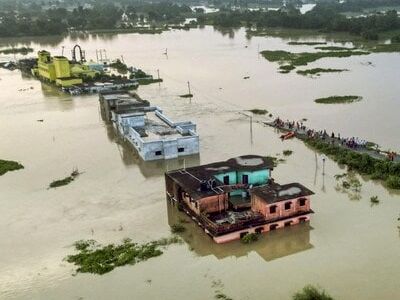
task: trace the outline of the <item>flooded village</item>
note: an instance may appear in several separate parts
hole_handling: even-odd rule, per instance
[[[132,9],[126,6],[118,26],[108,32],[78,30],[49,36],[0,35],[0,229],[2,257],[0,261],[0,299],[374,299],[396,299],[400,297],[398,282],[400,239],[400,144],[398,108],[400,58],[396,43],[379,30],[379,40],[367,42],[344,34],[290,30],[284,33],[258,26],[227,26],[246,12],[249,23],[258,13],[291,14],[291,4],[261,10],[231,6],[226,10],[210,5],[191,6],[189,12],[182,3],[176,16],[186,16],[182,23],[172,20],[171,6],[153,26],[146,26],[147,18],[155,18],[144,3]],[[313,16],[314,4],[306,3],[299,8],[300,14]],[[83,8],[89,21],[94,4]],[[212,17],[234,12],[230,19]],[[133,15],[138,15],[137,24],[131,25]],[[8,21],[1,16],[0,28]],[[316,13],[326,13],[317,5]],[[67,15],[75,8],[66,7]],[[114,10],[108,8],[110,19]]]

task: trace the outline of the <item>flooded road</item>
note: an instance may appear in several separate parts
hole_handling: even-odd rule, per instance
[[[254,122],[251,135],[248,118],[237,112],[254,108],[266,109],[276,116],[289,119],[307,118],[309,127],[338,131],[344,136],[358,136],[381,144],[384,148],[399,149],[400,143],[398,109],[400,54],[376,54],[339,59],[325,59],[312,63],[309,67],[347,68],[351,71],[338,74],[327,74],[315,79],[294,74],[278,74],[277,65],[267,61],[258,55],[259,50],[313,51],[311,46],[287,46],[287,39],[259,37],[247,39],[243,30],[225,35],[208,27],[189,31],[173,31],[157,35],[130,34],[75,38],[39,38],[29,44],[35,51],[44,48],[56,55],[78,43],[85,49],[87,58],[95,57],[95,49],[106,49],[109,58],[123,57],[127,64],[138,66],[156,76],[158,68],[164,83],[139,87],[138,94],[160,107],[174,120],[191,120],[197,123],[201,146],[201,156],[165,162],[143,163],[134,151],[123,145],[101,119],[97,95],[73,97],[60,93],[33,79],[24,77],[17,71],[0,70],[0,158],[20,161],[26,168],[0,177],[0,251],[0,299],[213,299],[217,288],[233,299],[289,299],[293,293],[309,283],[322,286],[336,299],[400,299],[400,289],[397,279],[400,267],[400,239],[397,219],[400,212],[400,195],[382,187],[379,183],[362,179],[361,199],[357,200],[337,190],[334,175],[343,172],[333,161],[327,160],[325,177],[322,173],[321,158],[299,141],[293,140],[282,143],[274,130]],[[313,215],[309,226],[299,226],[270,233],[254,244],[246,245],[236,242],[225,245],[215,245],[192,223],[186,225],[188,229],[182,236],[185,244],[172,246],[161,256],[133,266],[121,267],[103,276],[83,274],[72,276],[75,268],[62,259],[74,251],[72,245],[76,240],[92,238],[101,243],[118,242],[127,236],[137,241],[147,241],[170,235],[168,225],[183,217],[165,201],[163,172],[174,168],[222,160],[244,154],[275,155],[287,149],[294,150],[293,154],[273,171],[273,177],[280,183],[299,181],[316,193],[312,200]],[[363,101],[349,105],[324,106],[313,103],[315,98],[337,95],[353,94],[363,96]],[[50,182],[67,176],[76,166],[83,173],[71,185],[51,190],[46,189]],[[190,101],[177,96],[187,92],[187,80],[191,83],[194,98]],[[381,200],[379,205],[371,206],[369,198],[377,194]],[[0,46],[16,42],[24,40],[0,40]],[[162,54],[168,48],[168,57]]]

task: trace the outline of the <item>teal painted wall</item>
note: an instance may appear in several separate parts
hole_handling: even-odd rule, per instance
[[[254,185],[262,185],[266,184],[269,179],[270,175],[270,170],[266,169],[264,170],[260,170],[252,172],[230,172],[216,175],[215,177],[222,182],[224,182],[223,178],[225,177],[223,176],[229,176],[229,184],[233,185],[234,184],[242,183],[242,176],[244,175],[248,175],[249,184]],[[230,193],[231,196],[240,195],[242,194],[242,190],[237,190]]]
[[[237,184],[237,173],[234,171],[226,173],[216,175],[215,177],[220,181],[223,183],[224,182],[224,178],[225,176],[229,176],[229,184],[232,185]]]
[[[264,169],[266,170],[262,170],[251,172],[238,172],[237,175],[238,183],[242,183],[243,174],[244,175],[248,175],[248,183],[254,185],[261,185],[266,184],[269,178],[270,173],[268,169]]]

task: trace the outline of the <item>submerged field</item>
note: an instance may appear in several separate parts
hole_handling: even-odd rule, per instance
[[[308,284],[319,286],[335,299],[395,299],[400,297],[398,282],[400,240],[399,233],[400,194],[365,175],[342,178],[354,184],[358,179],[357,198],[351,188],[343,190],[343,182],[334,176],[350,172],[330,157],[323,163],[319,145],[307,146],[298,140],[281,141],[278,133],[260,122],[279,116],[286,120],[300,120],[312,128],[338,133],[343,137],[359,137],[378,143],[382,149],[398,150],[400,138],[392,129],[399,127],[398,106],[400,58],[397,53],[376,53],[343,57],[326,57],[307,63],[307,69],[348,69],[352,72],[333,73],[318,77],[278,74],[275,62],[271,63],[258,54],[262,50],[310,53],[316,45],[287,45],[293,39],[276,37],[247,37],[244,29],[225,35],[209,27],[187,31],[170,31],[157,35],[121,34],[67,38],[60,40],[56,37],[0,41],[4,48],[11,43],[58,53],[63,45],[68,50],[78,43],[86,52],[87,58],[95,56],[95,49],[106,49],[110,58],[123,57],[128,65],[139,64],[146,73],[156,76],[159,68],[163,82],[138,87],[138,94],[160,108],[174,121],[194,121],[200,135],[201,155],[163,162],[144,163],[132,149],[117,138],[112,127],[105,125],[99,113],[98,100],[95,95],[71,97],[33,79],[24,77],[18,73],[0,69],[0,134],[2,158],[21,162],[26,168],[0,176],[0,234],[5,237],[1,242],[0,299],[187,299],[202,300],[225,296],[234,299],[289,299]],[[278,163],[272,174],[278,183],[300,182],[316,193],[312,200],[313,215],[310,223],[260,236],[258,240],[248,244],[239,241],[224,245],[215,245],[197,225],[165,200],[164,171],[222,160],[244,154],[274,155]],[[121,240],[132,238],[126,250],[132,256],[107,259],[111,266],[122,265],[103,275],[75,273],[79,267],[73,262],[81,262],[89,269],[111,252],[121,254]],[[158,251],[148,251],[150,259],[131,264],[141,252],[131,244],[143,245],[170,236],[173,229],[183,242],[169,245],[160,256]],[[363,95],[363,101],[349,105],[321,105],[312,100],[328,95]],[[47,189],[54,179],[61,180],[76,168],[85,174],[62,188]],[[98,247],[88,254],[64,260],[67,256],[82,254],[74,243],[81,240],[95,240]],[[115,246],[93,260],[91,255],[111,244]],[[192,99],[178,97],[186,91],[190,79]],[[374,174],[386,181],[396,170]],[[322,38],[306,37],[297,42],[325,42]],[[327,46],[341,46],[326,39]],[[351,155],[344,157],[351,163]],[[168,58],[163,54],[168,47]]]

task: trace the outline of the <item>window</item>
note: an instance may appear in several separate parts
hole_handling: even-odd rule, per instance
[[[158,156],[162,155],[162,151],[157,151],[156,150],[155,155]]]
[[[278,224],[274,224],[270,225],[270,227],[271,232],[272,230],[276,230],[278,226]]]
[[[287,221],[289,222],[285,222],[284,225],[286,227],[292,226],[291,225],[292,221]]]
[[[255,229],[255,233],[260,234],[263,232],[264,228],[263,227],[259,227]]]
[[[229,185],[229,176],[227,175],[228,176],[224,176],[223,179],[224,185]]]
[[[244,184],[248,184],[249,180],[248,179],[248,175],[242,175],[242,183]]]
[[[303,223],[307,221],[307,218],[303,217],[302,217],[300,218],[299,219],[299,223]]]
[[[285,206],[285,210],[287,210],[291,209],[291,204],[293,203],[289,202],[286,202],[284,208]]]
[[[179,147],[181,148],[178,148],[178,152],[181,152],[179,153],[184,152],[184,148],[183,147]]]
[[[306,202],[306,198],[300,198],[299,201],[299,206],[305,206]]]
[[[271,214],[277,213],[276,212],[277,206],[273,205],[275,206],[271,206],[269,210]]]
[[[197,201],[193,202],[195,203],[195,207],[197,210],[198,206],[198,202]]]

